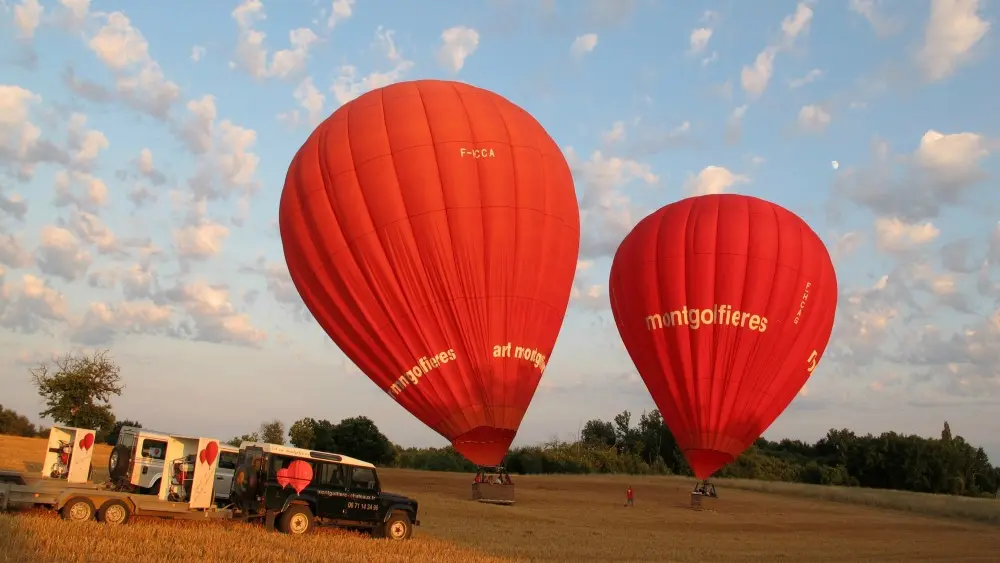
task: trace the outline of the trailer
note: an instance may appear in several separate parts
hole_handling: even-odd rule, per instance
[[[214,500],[215,472],[220,450],[218,440],[172,435],[167,437],[164,474],[157,496],[112,490],[104,485],[89,483],[60,483],[43,479],[32,479],[24,475],[7,472],[0,481],[0,510],[26,505],[48,507],[59,512],[63,519],[74,521],[89,521],[95,519],[100,522],[116,525],[126,524],[133,516],[145,516],[174,519],[233,519],[233,510],[216,507]]]

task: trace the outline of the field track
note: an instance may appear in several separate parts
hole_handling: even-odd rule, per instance
[[[375,541],[354,534],[323,530],[304,538],[291,538],[243,524],[138,519],[123,529],[110,529],[100,524],[70,524],[42,510],[0,517],[0,562],[118,562],[185,560],[240,563],[285,561],[406,562],[457,561],[464,563],[515,561],[797,562],[916,561],[1000,561],[1000,501],[872,491],[850,491],[779,483],[719,482],[720,496],[712,511],[692,511],[688,506],[689,481],[677,478],[609,476],[516,476],[518,504],[511,507],[481,505],[468,500],[471,475],[384,469],[380,473],[385,488],[415,497],[420,503],[420,525],[410,542]],[[0,436],[0,469],[39,471],[45,447],[44,440]],[[109,446],[97,446],[94,458],[94,479],[104,479]],[[631,483],[636,492],[636,507],[623,508],[624,490]],[[756,488],[782,493],[774,494],[739,489]],[[894,506],[910,511],[888,510],[878,506]],[[830,502],[827,498],[858,503]]]

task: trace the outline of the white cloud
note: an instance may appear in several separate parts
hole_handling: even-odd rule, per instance
[[[801,108],[798,114],[798,125],[802,130],[810,132],[824,132],[831,122],[832,118],[829,112],[822,107],[815,105],[806,105]]]
[[[13,8],[14,23],[18,30],[19,37],[27,39],[33,38],[36,30],[40,24],[44,9],[37,0],[22,0],[22,2]]]
[[[59,277],[69,282],[82,278],[87,272],[92,262],[92,256],[83,246],[80,241],[71,231],[57,226],[47,225],[41,231],[39,246],[36,252],[36,258],[39,270],[45,274]]]
[[[208,222],[198,225],[187,226],[173,231],[173,240],[179,257],[183,259],[204,260],[217,256],[221,253],[224,241],[228,238],[230,233],[228,228],[220,224]]]
[[[723,193],[733,186],[739,184],[749,182],[749,178],[743,175],[735,174],[726,168],[718,166],[710,165],[701,170],[697,176],[689,178],[685,183],[686,191],[692,195],[697,195],[718,194]]]
[[[192,47],[190,59],[196,63],[201,61],[204,57],[207,51],[205,47],[198,45]]]
[[[457,73],[464,67],[466,59],[475,53],[479,46],[480,36],[477,30],[464,26],[456,26],[444,30],[441,35],[442,44],[436,52],[436,60],[440,66],[453,73]]]
[[[811,83],[819,79],[823,76],[823,71],[819,69],[813,69],[801,78],[789,80],[789,88],[798,88]]]
[[[849,9],[865,18],[873,28],[878,36],[883,37],[893,34],[899,31],[901,24],[896,18],[887,17],[880,9],[881,0],[849,0]]]
[[[333,29],[337,23],[347,20],[353,15],[353,7],[356,3],[355,0],[333,0],[331,4],[330,15],[327,21],[327,26],[329,29]]]
[[[921,223],[908,223],[896,218],[881,217],[875,220],[876,239],[878,248],[883,251],[890,252],[902,252],[909,251],[932,242],[938,238],[941,231],[929,221]]]
[[[231,16],[238,24],[238,37],[233,66],[240,68],[255,78],[279,78],[283,79],[296,77],[304,72],[310,49],[320,38],[309,28],[294,28],[288,33],[290,48],[278,50],[271,57],[268,64],[268,50],[265,44],[266,34],[254,27],[255,23],[266,18],[263,4],[258,0],[246,0],[231,11]]]
[[[781,23],[782,35],[778,42],[767,46],[756,56],[752,66],[743,66],[741,73],[741,86],[751,100],[760,97],[766,90],[773,75],[775,58],[779,51],[793,47],[797,38],[801,35],[808,33],[813,17],[813,10],[804,2],[799,2],[794,13],[785,17]]]
[[[595,33],[589,33],[583,35],[577,36],[572,43],[570,49],[571,54],[575,57],[581,57],[586,54],[592,52],[596,47],[598,43],[598,35]]]
[[[700,27],[702,28],[697,28],[692,31],[689,38],[689,53],[699,53],[705,50],[713,34],[713,30],[708,27]]]
[[[326,97],[315,85],[311,77],[306,77],[296,88],[293,93],[293,97],[299,105],[305,111],[304,115],[299,109],[279,114],[277,119],[293,124],[305,123],[310,126],[316,126],[324,117],[323,109],[325,104]]]
[[[968,61],[972,54],[973,48],[987,35],[991,25],[979,16],[980,5],[979,0],[932,0],[930,15],[925,28],[924,43],[917,56],[925,77],[928,81],[938,81],[951,75],[959,66]]]
[[[387,72],[373,72],[365,76],[360,76],[357,67],[350,65],[344,65],[339,70],[339,74],[330,88],[339,104],[344,104],[371,90],[383,87],[401,80],[406,73],[413,68],[414,64],[412,60],[407,60],[396,46],[392,37],[393,31],[384,31],[381,27],[376,30],[376,42],[381,48],[386,59],[395,65]]]
[[[659,179],[650,166],[631,159],[605,156],[601,151],[593,151],[589,159],[583,161],[572,147],[565,147],[563,151],[573,173],[577,187],[582,193],[580,200],[581,226],[581,241],[580,256],[585,259],[612,255],[620,242],[635,223],[639,211],[624,192],[625,188],[635,180],[650,186],[658,184]]]
[[[620,121],[615,121],[610,130],[601,135],[606,143],[622,142],[626,137],[626,131],[624,122]]]

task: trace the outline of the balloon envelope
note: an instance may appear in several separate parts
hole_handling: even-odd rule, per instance
[[[625,347],[696,476],[703,480],[741,454],[785,409],[815,369],[830,338],[837,301],[837,281],[833,265],[824,243],[801,218],[773,203],[745,195],[723,194],[692,197],[665,206],[641,220],[619,245],[610,272],[609,291],[613,314]]]
[[[502,461],[536,389],[555,342],[567,308],[579,250],[579,211],[570,170],[558,146],[532,115],[495,93],[458,82],[419,80],[375,89],[342,106],[314,131],[290,163],[280,202],[279,225],[286,262],[292,279],[305,304],[322,328],[360,370],[417,418],[453,442],[454,447],[475,464],[496,465]]]

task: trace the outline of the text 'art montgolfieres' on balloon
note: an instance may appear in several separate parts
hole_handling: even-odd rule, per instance
[[[290,163],[280,202],[279,225],[286,262],[294,284],[317,322],[355,365],[413,415],[446,438],[469,460],[480,465],[500,465],[515,435],[551,354],[566,312],[577,261],[580,236],[579,210],[570,169],[556,143],[529,113],[495,93],[458,82],[419,79],[372,90],[338,109],[312,133]]]
[[[744,195],[720,194],[688,198],[665,206],[641,220],[619,245],[611,268],[609,290],[612,310],[625,347],[697,478],[704,479],[740,455],[783,412],[813,373],[830,339],[837,302],[837,279],[829,253],[818,235],[799,217],[775,203]]]

